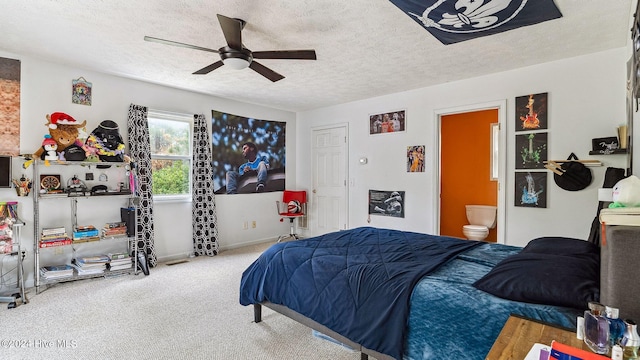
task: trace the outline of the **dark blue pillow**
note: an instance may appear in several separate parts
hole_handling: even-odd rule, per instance
[[[563,255],[529,252],[522,252],[508,257],[499,263],[488,273],[472,285],[478,289],[502,298],[510,300],[530,303],[568,307],[583,310],[587,309],[589,301],[599,301],[600,258],[598,253],[571,255]]]
[[[600,248],[596,245],[587,241],[573,238],[563,237],[541,237],[530,241],[523,249],[521,253],[536,253],[561,255],[600,254]]]

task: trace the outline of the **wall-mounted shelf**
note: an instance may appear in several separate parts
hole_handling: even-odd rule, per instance
[[[608,151],[602,150],[591,151],[590,150],[589,155],[607,155],[624,154],[628,154],[628,149],[617,149]]]

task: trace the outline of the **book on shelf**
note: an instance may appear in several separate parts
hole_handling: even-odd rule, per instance
[[[88,231],[94,231],[96,230],[95,226],[91,225],[77,225],[74,230],[79,232]]]
[[[126,259],[113,260],[108,263],[112,265],[117,265],[130,264],[132,263],[132,259],[130,258],[124,258]]]
[[[43,228],[41,231],[42,235],[49,235],[66,234],[66,230],[65,227],[54,227],[50,228]]]
[[[107,255],[112,262],[115,260],[126,259],[130,257],[128,253],[124,252],[120,252],[122,253],[108,253]]]
[[[48,241],[40,241],[39,243],[39,247],[42,248],[54,247],[68,245],[72,244],[72,240],[68,238],[64,239]]]
[[[109,263],[110,265],[115,266],[119,265],[128,264],[130,265],[132,263],[132,259],[130,258],[122,258],[124,259],[111,260]]]
[[[95,255],[97,256],[77,257],[75,260],[76,262],[81,264],[92,263],[106,263],[110,260],[108,256],[106,255]]]
[[[116,228],[125,227],[126,229],[126,222],[125,222],[119,221],[121,222],[112,222],[106,223],[104,227],[105,229]]]
[[[71,265],[67,264],[60,265],[54,265],[44,266],[40,268],[40,273],[44,278],[48,279],[61,278],[73,276],[74,269]]]
[[[601,209],[599,217],[600,222],[606,225],[621,225],[640,226],[640,207],[624,207],[622,208],[607,208]]]
[[[62,264],[60,265],[50,265],[41,267],[41,271],[46,272],[60,272],[71,271],[74,269],[68,264]]]
[[[73,232],[73,237],[74,239],[78,239],[88,237],[94,237],[99,236],[99,230],[94,227],[95,226],[89,225],[87,226],[78,226]]]
[[[75,268],[78,275],[88,275],[99,274],[103,273],[106,269],[106,265],[105,263],[99,264],[91,264],[90,266],[84,265],[82,265],[76,262],[72,262],[72,266]],[[91,266],[93,265],[99,265],[97,266]]]
[[[81,243],[93,241],[99,241],[101,237],[97,236],[92,236],[90,237],[82,237],[78,238],[74,237],[73,239],[73,243]]]
[[[49,235],[44,235],[40,237],[40,240],[43,241],[53,241],[67,239],[68,237],[69,236],[65,233],[61,233],[63,234]]]
[[[123,270],[130,269],[132,268],[132,264],[130,262],[129,264],[113,265],[110,264],[109,266],[109,270],[112,271]]]
[[[117,236],[126,235],[126,227],[121,227],[123,228],[112,228],[106,229],[106,228],[102,230],[102,235],[106,237],[107,236]]]

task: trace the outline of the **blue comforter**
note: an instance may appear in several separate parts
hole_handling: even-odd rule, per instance
[[[409,314],[409,302],[414,285],[425,275],[435,270],[461,253],[478,246],[480,242],[394,230],[365,227],[323,235],[304,240],[276,244],[269,248],[243,273],[240,288],[240,304],[248,305],[267,301],[285,306],[370,349],[401,359],[404,351],[403,346],[405,330]]]
[[[429,275],[424,277],[415,285],[410,304],[410,312],[405,335],[405,347],[404,360],[432,360],[451,359],[484,360],[509,316],[513,314],[568,328],[575,328],[577,315],[582,315],[582,310],[556,306],[520,302],[503,299],[477,289],[472,284],[487,273],[502,260],[521,251],[523,248],[493,243],[485,243],[461,254]]]

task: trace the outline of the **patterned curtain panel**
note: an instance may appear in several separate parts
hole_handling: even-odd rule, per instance
[[[196,256],[204,255],[213,256],[218,253],[218,234],[214,192],[213,188],[210,140],[209,132],[207,126],[204,114],[194,115],[193,146],[192,185],[192,213],[194,252]]]
[[[138,181],[137,183],[136,194],[140,200],[137,209],[136,224],[137,222],[137,241],[138,251],[143,251],[147,254],[149,266],[155,267],[157,263],[157,259],[154,244],[153,207],[152,178],[149,134],[147,116],[148,111],[147,107],[131,104],[129,109],[128,118],[128,139],[132,161],[136,163],[137,177]]]

